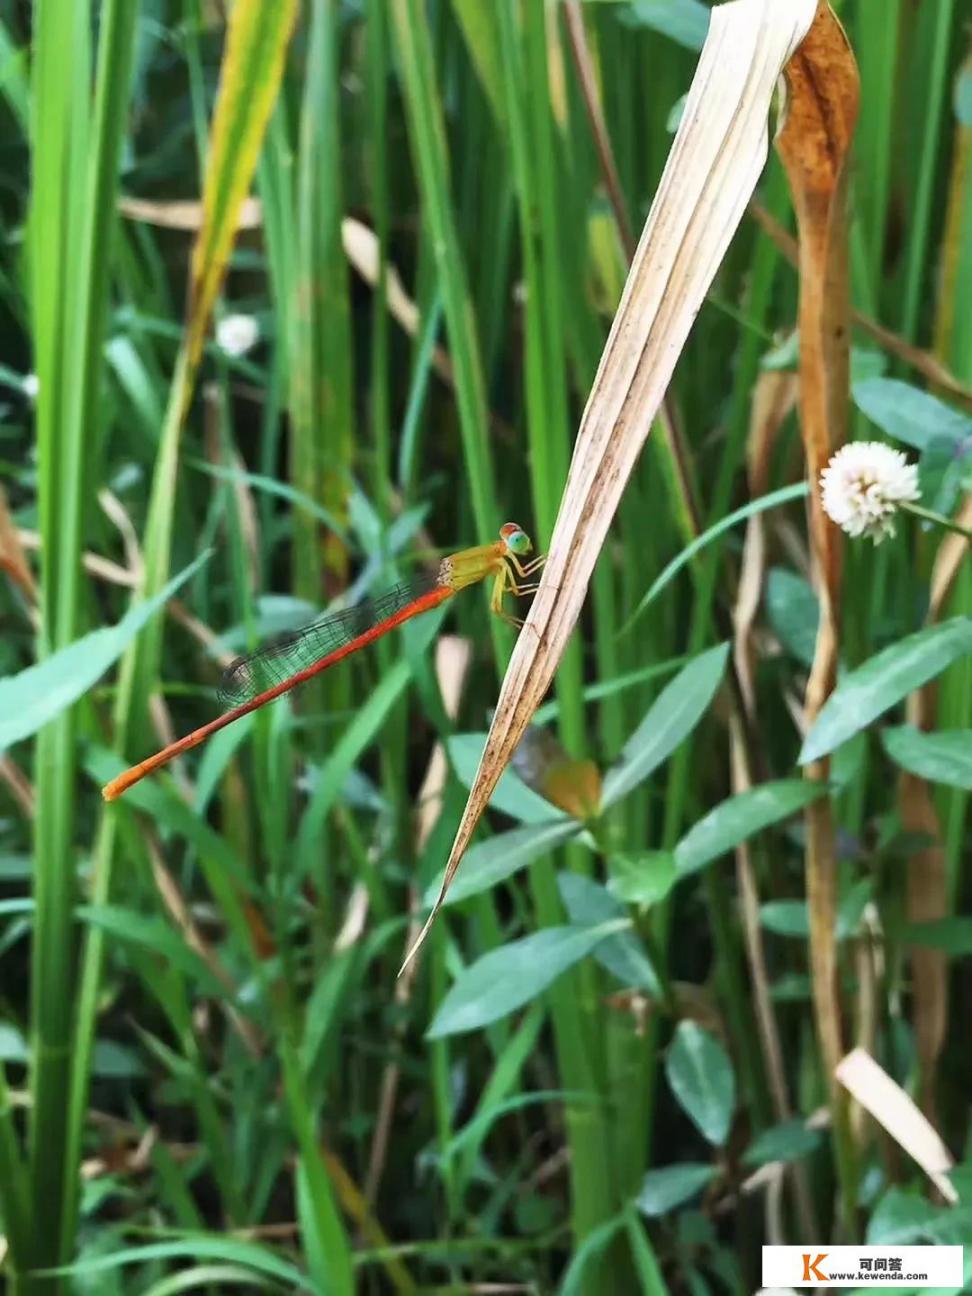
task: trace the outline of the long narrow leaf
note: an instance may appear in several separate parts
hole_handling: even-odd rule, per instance
[[[737,524],[772,508],[806,496],[810,488],[803,482],[771,492],[730,513],[700,535],[682,550],[663,570],[649,588],[621,632],[626,633],[646,608],[696,554]]]
[[[119,658],[142,628],[207,561],[211,553],[205,552],[166,585],[155,597],[132,607],[116,625],[93,631],[17,675],[0,680],[0,751],[34,733],[85,694]]]
[[[427,1033],[427,1038],[436,1039],[479,1028],[503,1017],[542,994],[553,981],[614,933],[629,926],[629,920],[621,918],[592,927],[550,927],[487,954],[462,972],[441,1005]]]
[[[954,661],[972,651],[972,617],[956,617],[905,637],[884,650],[844,677],[824,706],[804,741],[799,757],[800,764],[806,764],[829,754],[914,690],[937,676]]]
[[[666,686],[625,746],[618,762],[605,776],[603,790],[603,806],[609,807],[625,796],[656,769],[680,744],[701,720],[712,700],[723,676],[728,655],[728,645],[723,644],[700,655],[687,664]]]

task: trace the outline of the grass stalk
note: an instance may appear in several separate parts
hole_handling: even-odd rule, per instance
[[[563,256],[558,235],[559,210],[554,163],[557,143],[552,130],[546,61],[545,6],[530,1],[524,9],[502,0],[497,8],[505,102],[517,196],[527,302],[526,394],[535,516],[542,535],[553,529],[561,484],[567,479],[566,355],[560,268]],[[601,1112],[567,1106],[567,1127],[570,1140],[573,1226],[578,1244],[616,1210],[612,1172],[608,1163],[609,1127]],[[590,1092],[598,1083],[598,1034],[589,1007],[595,1002],[593,969],[575,970],[549,991],[560,1073],[567,1090]],[[575,644],[562,661],[557,680],[562,735],[567,749],[579,753],[583,739],[580,662]],[[531,869],[531,890],[539,920],[546,926],[563,920],[552,861],[542,859]],[[608,1291],[606,1271],[589,1278],[590,1291]],[[522,35],[517,29],[516,13],[523,17]]]
[[[195,248],[189,321],[175,362],[151,486],[143,543],[144,568],[138,597],[150,597],[161,588],[168,574],[172,542],[181,432],[201,354],[205,328],[236,229],[238,208],[249,186],[258,146],[282,70],[283,53],[292,28],[295,10],[289,4],[270,15],[244,0],[233,13],[223,83],[215,120],[207,175],[206,214]],[[76,1166],[81,1146],[106,941],[99,927],[90,928],[82,960],[70,1078],[63,1083],[59,1099],[62,1130],[58,1146],[69,1148],[68,1163],[60,1179],[66,1205],[55,1232],[62,1251],[70,1247],[77,1208]],[[114,709],[114,739],[122,750],[131,750],[160,669],[162,624],[150,623],[122,659]],[[102,813],[93,852],[91,899],[95,905],[105,904],[111,892],[119,815],[129,813],[123,808]],[[134,24],[135,8],[117,0],[124,15],[116,21]],[[259,93],[251,93],[251,80],[260,75]],[[113,214],[116,200],[112,191],[106,207]],[[121,114],[116,111],[112,126],[120,126]]]
[[[52,4],[38,14],[34,93],[36,159],[32,239],[38,375],[41,383],[39,498],[45,543],[43,652],[63,647],[77,635],[80,611],[82,542],[103,369],[102,354],[119,157],[130,82],[137,5],[108,0],[102,14],[93,114],[89,117],[90,44],[84,7]],[[38,1267],[53,1267],[65,1261],[72,1247],[79,1143],[70,1137],[66,1099],[77,1065],[71,1050],[75,945],[72,928],[74,884],[75,719],[69,709],[42,733],[38,746],[33,1032],[34,1039],[33,1106],[30,1135],[33,1217],[37,1224],[31,1261]]]
[[[428,17],[421,0],[392,0],[392,15],[401,67],[402,87],[408,118],[410,139],[424,211],[429,225],[433,257],[442,298],[454,371],[456,399],[475,527],[481,544],[493,536],[502,520],[497,502],[495,474],[489,452],[488,416],[484,378],[477,334],[450,195],[448,150]],[[505,659],[506,652],[503,628],[492,617],[490,631],[497,663]]]

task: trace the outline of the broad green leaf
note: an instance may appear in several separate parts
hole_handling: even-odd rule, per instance
[[[602,942],[594,951],[594,959],[625,987],[638,987],[659,998],[662,991],[657,974],[641,940],[628,923],[628,929],[622,929]],[[563,871],[558,876],[558,887],[570,920],[574,925],[591,926],[625,918],[625,908],[603,885],[572,871]]]
[[[226,43],[204,174],[203,221],[192,251],[186,343],[190,374],[201,353],[206,327],[226,268],[239,222],[240,207],[248,195],[267,123],[278,94],[288,46],[299,10],[297,0],[281,0],[271,5],[262,0],[237,0],[230,10]]]
[[[605,809],[616,803],[653,772],[681,743],[696,726],[707,709],[722,680],[728,654],[728,644],[722,644],[693,658],[662,691],[637,729],[625,745],[618,762],[605,776],[603,788],[603,805]]]
[[[872,878],[866,876],[857,879],[845,889],[839,900],[836,927],[836,935],[838,940],[848,939],[859,932],[864,912],[873,895],[874,886]]]
[[[688,544],[663,570],[648,589],[622,631],[624,633],[679,572],[701,550],[740,522],[774,507],[805,497],[809,491],[806,481],[785,487],[754,500],[727,515]]]
[[[801,973],[790,972],[782,975],[772,983],[770,992],[772,1000],[782,1003],[796,1003],[810,1000],[811,988],[809,976]]]
[[[955,916],[935,920],[907,925],[902,936],[905,942],[940,950],[953,957],[967,957],[972,955],[972,917]]]
[[[444,902],[447,907],[484,891],[505,880],[580,831],[580,825],[568,818],[549,823],[532,825],[499,834],[471,848]],[[431,907],[439,893],[444,875],[441,871],[425,892],[424,902]]]
[[[919,488],[922,499],[930,509],[946,516],[951,515],[961,491],[966,485],[970,469],[969,457],[972,452],[972,437],[957,445],[950,439],[938,437],[932,439],[921,457],[919,468]]]
[[[655,678],[672,674],[687,661],[688,657],[676,657],[666,661],[652,664],[616,677],[604,679],[588,685],[583,689],[582,696],[585,702],[596,701],[611,697],[630,688],[634,688]],[[559,716],[560,706],[555,699],[538,708],[533,719],[533,724],[542,725]]]
[[[939,1245],[967,1244],[972,1231],[972,1207],[964,1206],[941,1208],[933,1205],[925,1198],[892,1186],[884,1195],[872,1214],[867,1230],[868,1245],[902,1245],[926,1242]]]
[[[730,1128],[735,1102],[735,1079],[731,1063],[725,1049],[715,1037],[692,1021],[682,1020],[677,1028],[666,1056],[665,1068],[670,1087],[683,1109],[707,1140],[715,1146],[724,1144]]]
[[[612,856],[611,861],[611,878],[608,886],[612,895],[625,902],[648,906],[659,903],[668,895],[678,877],[674,854],[664,851],[647,851],[639,854]]]
[[[33,856],[25,854],[0,854],[0,882],[8,882],[30,878],[33,871]]]
[[[491,807],[527,824],[540,824],[549,825],[555,813],[549,802],[527,787],[511,769],[507,768],[497,784],[489,803]],[[459,734],[447,741],[447,749],[458,779],[468,788],[471,784],[478,768],[485,741],[485,734]]]
[[[805,900],[779,900],[766,902],[760,906],[760,919],[762,926],[776,934],[805,940],[809,938],[809,911]],[[836,938],[843,941],[857,932],[863,911],[872,894],[873,888],[870,878],[862,878],[846,889],[837,907]]]
[[[827,793],[827,785],[802,780],[782,780],[764,784],[731,797],[721,803],[694,825],[676,846],[675,857],[680,876],[694,872],[735,847],[762,829],[794,814]]]
[[[709,9],[699,0],[634,0],[627,7],[619,6],[620,19],[627,25],[650,28],[689,50],[698,51],[702,49],[708,31]]]
[[[206,551],[174,578],[153,598],[133,606],[116,625],[96,630],[16,675],[0,681],[0,752],[13,743],[33,734],[89,690],[120,656],[145,624],[199,569],[209,558],[211,551]]]
[[[9,1023],[0,1021],[0,1062],[27,1065],[30,1059],[30,1053],[23,1035],[16,1027]]]
[[[806,900],[772,900],[761,904],[759,909],[761,925],[767,930],[777,935],[802,939],[807,939],[809,935],[809,914]]]
[[[889,757],[902,768],[929,781],[936,782],[972,792],[972,730],[949,730],[927,733],[908,725],[881,730],[881,741]]]
[[[868,734],[862,731],[841,745],[834,753],[832,758],[829,781],[834,794],[844,789],[861,774],[868,748]]]
[[[852,397],[859,410],[891,437],[923,452],[934,438],[946,438],[956,443],[972,435],[972,419],[919,389],[897,379],[875,378],[853,383]]]
[[[96,1041],[93,1056],[93,1070],[96,1075],[106,1078],[128,1078],[143,1075],[146,1069],[143,1061],[134,1050],[113,1040],[102,1039]]]
[[[907,695],[939,674],[958,658],[972,650],[972,617],[957,617],[908,636],[880,652],[841,679],[803,743],[798,763],[805,764],[827,755]]]
[[[852,383],[882,376],[888,370],[888,359],[882,351],[865,348],[852,347],[850,370]]]
[[[799,1160],[816,1150],[823,1142],[822,1132],[808,1127],[802,1120],[795,1119],[781,1123],[763,1131],[753,1142],[744,1154],[742,1160],[746,1165],[758,1166],[771,1162],[790,1162]]]
[[[664,1216],[698,1195],[716,1176],[716,1167],[699,1163],[683,1163],[648,1171],[645,1175],[637,1201],[638,1209],[649,1218],[658,1218]]]
[[[804,578],[784,568],[772,568],[767,579],[765,599],[768,620],[773,630],[784,646],[799,662],[808,667],[813,663],[819,618],[819,606],[812,588]]]
[[[538,996],[569,968],[589,954],[602,941],[626,924],[626,920],[615,920],[596,927],[549,927],[489,952],[461,972],[445,997],[427,1033],[427,1038],[435,1039],[480,1028],[507,1015]]]

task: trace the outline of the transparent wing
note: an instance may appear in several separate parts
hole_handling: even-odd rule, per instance
[[[218,691],[221,706],[225,709],[243,704],[284,682],[354,641],[401,612],[440,584],[438,573],[424,573],[401,582],[374,599],[366,599],[348,608],[325,615],[300,629],[280,635],[249,654],[238,657],[223,672]]]

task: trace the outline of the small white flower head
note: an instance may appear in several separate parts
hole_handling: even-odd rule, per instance
[[[229,314],[222,318],[216,325],[216,341],[218,346],[227,356],[234,357],[243,356],[255,346],[260,336],[259,324],[255,317],[243,314]]]
[[[24,395],[32,404],[35,403],[39,392],[39,380],[36,374],[32,372],[23,376],[21,383],[22,391]]]
[[[857,441],[847,443],[834,454],[820,478],[823,508],[831,519],[851,536],[869,535],[876,544],[894,533],[894,516],[902,502],[913,502],[919,498],[917,466],[908,462],[904,454],[882,443]]]

